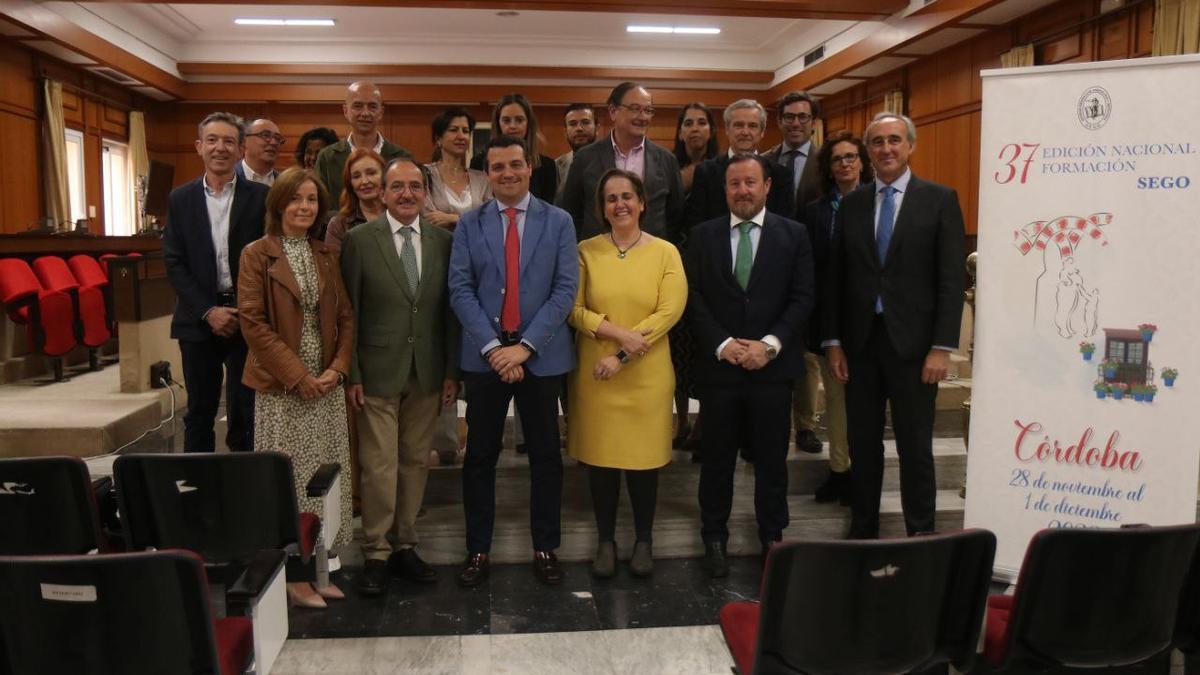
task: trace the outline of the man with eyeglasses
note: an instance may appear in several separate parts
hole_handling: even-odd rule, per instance
[[[802,215],[807,204],[821,195],[822,183],[817,158],[819,146],[812,138],[819,112],[819,104],[813,96],[804,91],[793,91],[786,94],[777,105],[778,124],[783,136],[782,142],[764,153],[770,162],[787,167],[791,171],[793,196],[797,220],[803,222]],[[819,395],[820,363],[812,352],[806,354],[806,376],[797,380],[793,396],[793,420],[796,431],[796,447],[802,451],[815,454],[822,452],[822,443],[815,433],[819,424],[817,403]]]
[[[725,193],[725,174],[731,158],[736,153],[756,154],[765,131],[767,114],[763,106],[753,99],[740,99],[727,106],[723,114],[729,146],[726,154],[705,161],[695,168],[692,190],[687,197],[684,218],[685,233],[702,222],[728,215],[729,211]],[[792,178],[789,168],[768,160],[770,187],[765,204],[768,212],[790,219],[794,218],[795,210],[791,188]]]
[[[269,119],[261,118],[251,123],[245,135],[245,152],[243,160],[235,166],[237,174],[249,180],[269,186],[272,186],[279,172],[274,169],[281,148],[286,140],[275,123]]]
[[[351,133],[344,139],[321,150],[314,167],[329,193],[333,205],[339,204],[343,187],[343,171],[350,154],[354,148],[371,148],[387,161],[399,157],[412,157],[408,150],[387,141],[378,129],[384,114],[384,106],[379,88],[371,82],[357,81],[349,85],[343,105],[343,113],[351,128]]]
[[[643,180],[647,195],[646,209],[641,226],[642,230],[675,243],[679,243],[684,197],[678,162],[671,151],[650,141],[647,136],[655,111],[649,91],[638,83],[626,81],[616,86],[611,92],[607,102],[612,131],[606,138],[578,149],[557,199],[557,204],[571,215],[580,241],[602,233],[604,228],[595,203],[596,186],[601,176],[610,169],[619,168],[638,174]]]
[[[389,573],[416,583],[433,583],[437,573],[417,555],[416,519],[423,500],[428,472],[426,461],[432,445],[436,418],[440,407],[457,399],[459,326],[448,302],[447,281],[452,234],[420,217],[429,190],[426,175],[412,159],[400,158],[390,161],[384,172],[383,200],[387,209],[383,217],[350,230],[343,243],[341,258],[342,273],[355,314],[356,335],[346,393],[350,408],[356,412],[361,483],[364,570],[357,583],[360,594],[379,597],[387,589]]]
[[[810,94],[802,91],[793,91],[786,94],[777,105],[778,124],[783,136],[783,141],[764,153],[769,161],[785,166],[792,171],[793,202],[798,214],[811,201],[819,196],[822,190],[822,180],[816,159],[820,147],[812,138],[820,111],[818,100]]]

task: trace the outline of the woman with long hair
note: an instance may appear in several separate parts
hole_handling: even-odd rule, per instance
[[[336,252],[340,252],[343,239],[350,230],[359,225],[384,216],[386,208],[382,201],[383,187],[383,171],[386,163],[382,156],[370,149],[356,148],[351,153],[343,168],[343,185],[348,187],[341,193],[339,210],[329,221],[328,226],[322,238],[329,247]]]
[[[494,108],[491,123],[492,136],[508,135],[524,140],[530,156],[533,170],[529,191],[536,197],[551,204],[554,203],[557,187],[557,169],[553,159],[541,153],[543,140],[538,130],[538,124],[531,104],[525,96],[519,93],[513,93],[502,96]],[[477,154],[470,164],[472,169],[486,171],[484,154]]]

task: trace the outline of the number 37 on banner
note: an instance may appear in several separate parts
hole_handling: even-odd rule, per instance
[[[1003,146],[999,153],[998,159],[1003,162],[1003,166],[994,173],[994,180],[999,184],[1003,185],[1011,182],[1019,176],[1019,184],[1025,184],[1027,180],[1029,169],[1040,143],[1031,144],[1027,143],[1011,143]]]

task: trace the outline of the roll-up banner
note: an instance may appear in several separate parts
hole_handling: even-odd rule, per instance
[[[1187,524],[1196,520],[1200,440],[1200,163],[1200,95],[1200,57],[1193,55],[1071,65],[983,71],[975,347],[967,477],[966,526],[991,528],[997,535],[996,576],[1014,578],[1032,535],[1041,528],[1115,528],[1126,524]]]

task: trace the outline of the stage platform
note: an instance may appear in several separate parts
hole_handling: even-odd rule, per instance
[[[69,379],[59,383],[47,382],[45,377],[0,385],[0,457],[54,455],[62,454],[89,457],[110,452],[136,439],[171,414],[172,399],[166,388],[139,393],[121,393],[119,366],[111,363],[99,371],[69,370]],[[186,400],[183,390],[177,385],[174,389],[177,421]]]

